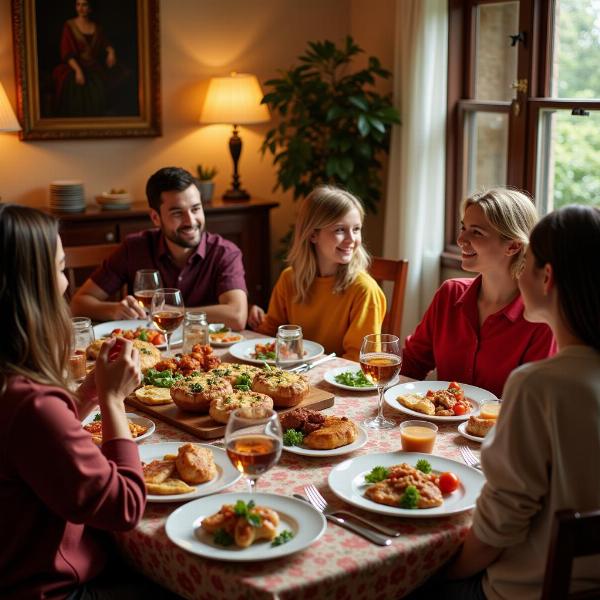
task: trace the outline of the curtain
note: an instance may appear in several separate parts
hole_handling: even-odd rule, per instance
[[[394,66],[394,103],[400,110],[401,124],[393,128],[390,152],[384,238],[384,257],[397,259],[404,258],[410,260],[402,325],[402,340],[412,331],[421,318],[439,284],[440,270],[440,255],[443,249],[445,178],[445,142],[448,30],[447,0],[398,0],[396,6],[396,30]]]

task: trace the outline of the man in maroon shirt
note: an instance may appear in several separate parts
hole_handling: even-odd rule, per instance
[[[199,192],[190,173],[181,168],[165,167],[153,174],[148,181],[146,191],[152,221],[157,228],[129,235],[118,249],[98,268],[76,293],[71,302],[73,315],[85,315],[97,320],[110,320],[144,318],[144,311],[132,295],[135,274],[138,269],[157,269],[160,273],[163,287],[181,289],[185,306],[201,307],[206,313],[209,321],[222,322],[234,329],[243,329],[247,318],[247,295],[241,251],[231,242],[218,235],[204,231],[205,219]],[[128,295],[119,302],[109,301],[109,297],[120,289],[123,284],[128,285]]]

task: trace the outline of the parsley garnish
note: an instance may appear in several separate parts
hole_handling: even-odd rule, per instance
[[[415,486],[410,485],[406,487],[406,488],[400,500],[400,507],[407,509],[416,509],[417,507],[420,496],[418,491]]]
[[[214,537],[214,543],[224,546],[231,546],[234,542],[234,538],[228,533],[224,529],[220,529],[215,532]]]
[[[251,391],[252,378],[246,373],[241,373],[237,378],[234,387],[241,391]]]
[[[271,543],[271,547],[279,546],[290,541],[294,536],[293,532],[289,530],[283,530],[279,535],[275,537]]]
[[[237,500],[234,506],[234,510],[235,514],[239,517],[245,517],[248,523],[254,527],[258,527],[262,524],[262,519],[260,515],[254,512],[251,512],[255,506],[255,502],[251,500],[246,504],[243,500]]]
[[[141,330],[141,331],[138,336],[138,339],[142,341],[148,341],[148,335],[146,331],[147,330]]]
[[[154,369],[148,369],[144,377],[143,382],[144,385],[153,385],[157,387],[170,388],[179,380],[183,379],[183,376],[179,374],[174,374],[171,370],[158,371]]]
[[[256,359],[261,360],[275,360],[276,356],[275,352],[274,352],[268,351],[270,352],[261,353],[257,353],[256,355]]]
[[[192,393],[199,393],[203,391],[204,391],[204,386],[200,383],[197,382],[195,383],[190,384],[190,388],[189,388]]]
[[[381,481],[387,478],[389,474],[389,470],[382,466],[375,466],[365,477],[365,481],[369,483],[376,483]]]
[[[94,417],[93,421],[96,422],[101,421],[102,419],[101,413],[97,413]]]
[[[432,468],[430,463],[425,459],[421,459],[417,461],[416,465],[416,469],[426,474],[428,474],[432,472]]]
[[[283,442],[285,446],[298,446],[302,444],[304,436],[302,432],[294,429],[288,429],[283,435]]]

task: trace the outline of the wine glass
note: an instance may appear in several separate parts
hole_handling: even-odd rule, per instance
[[[398,337],[390,334],[371,334],[364,337],[360,351],[360,363],[362,371],[370,382],[377,386],[379,394],[377,417],[362,422],[366,426],[373,429],[388,429],[396,426],[395,421],[383,417],[383,403],[385,386],[395,378],[401,366],[401,357]]]
[[[156,326],[165,334],[167,346],[167,355],[170,355],[170,343],[172,333],[180,326],[184,319],[184,306],[181,291],[175,288],[160,288],[155,291],[151,303],[151,317]]]
[[[254,492],[258,478],[278,462],[282,449],[282,430],[278,415],[273,409],[241,408],[233,411],[227,423],[224,440],[227,454],[234,467],[242,473],[247,479],[249,492]]]
[[[162,283],[159,271],[151,269],[141,269],[136,271],[133,288],[135,298],[145,311],[148,320],[153,296],[156,290],[162,287]],[[150,321],[147,325],[151,325]]]

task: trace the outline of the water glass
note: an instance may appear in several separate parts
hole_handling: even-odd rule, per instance
[[[298,325],[288,324],[279,326],[277,333],[275,350],[276,356],[276,366],[282,369],[284,365],[288,366],[292,363],[298,362],[304,359],[302,327]]]
[[[72,320],[72,353],[69,359],[69,374],[72,380],[79,382],[85,378],[86,374],[86,349],[95,339],[93,328],[90,319],[86,317],[74,317]]]

